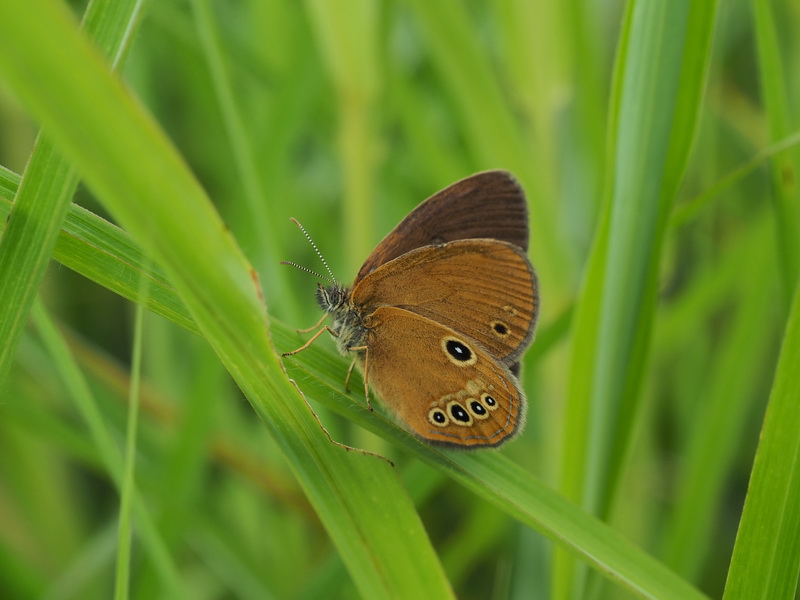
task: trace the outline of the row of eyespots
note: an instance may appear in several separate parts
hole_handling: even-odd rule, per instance
[[[445,408],[435,407],[430,410],[428,414],[428,419],[431,424],[439,427],[443,427],[451,423],[462,426],[472,426],[475,420],[483,420],[488,418],[490,412],[498,408],[499,404],[493,396],[484,392],[479,399],[469,397],[466,401],[466,407],[455,400],[450,401]]]

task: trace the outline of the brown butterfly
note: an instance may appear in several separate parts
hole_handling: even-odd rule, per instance
[[[349,288],[332,281],[330,286],[319,285],[316,295],[319,305],[334,319],[330,327],[323,327],[303,346],[289,355],[304,349],[326,330],[334,335],[341,354],[353,354],[364,375],[365,389],[369,384],[385,405],[410,432],[428,443],[460,448],[496,447],[515,436],[524,426],[526,401],[516,377],[521,356],[532,340],[540,304],[536,275],[526,255],[528,243],[528,216],[524,193],[512,175],[504,171],[487,171],[468,177],[435,194],[412,211],[371,253]]]

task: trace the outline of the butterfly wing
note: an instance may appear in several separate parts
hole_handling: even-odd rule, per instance
[[[396,306],[412,312],[448,327],[476,341],[493,356],[503,361],[508,368],[512,366],[532,340],[539,307],[536,275],[523,251],[512,244],[495,240],[469,239],[416,249],[378,268],[356,284],[352,292],[352,302],[366,314],[381,306]]]
[[[418,437],[430,443],[473,448],[498,446],[520,432],[524,423],[525,399],[516,380],[505,365],[494,358],[478,343],[452,329],[416,314],[396,307],[381,307],[366,317],[364,324],[367,329],[367,380],[387,407]]]
[[[476,174],[453,184],[424,201],[396,226],[373,251],[362,266],[356,278],[356,282],[380,266],[414,249],[429,245],[470,238],[490,238],[505,241],[527,250],[529,237],[527,207],[523,190],[513,176],[509,172],[496,170]]]

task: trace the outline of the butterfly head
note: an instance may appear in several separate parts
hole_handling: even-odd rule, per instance
[[[335,314],[339,312],[346,306],[349,294],[349,290],[344,286],[337,283],[326,286],[319,283],[316,292],[316,298],[317,302],[322,309],[328,313]]]

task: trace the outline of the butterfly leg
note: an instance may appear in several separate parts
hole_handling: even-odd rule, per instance
[[[350,446],[334,440],[328,431],[324,426],[306,398],[304,393],[300,389],[295,380],[291,379],[289,381],[294,385],[309,410],[319,426],[327,437],[330,443],[336,446],[343,448],[347,451],[355,451],[360,452],[365,455],[373,456],[381,459],[387,462],[391,467],[395,466],[393,462],[387,458],[378,454],[362,449]]]
[[[305,329],[297,329],[296,332],[299,333],[308,333],[315,330],[321,326],[324,320],[328,317],[328,313],[324,313],[319,321],[313,326],[309,328]]]
[[[355,358],[351,363],[348,369],[345,380],[344,385],[345,392],[348,393],[350,392],[349,386],[349,382],[356,363]]]
[[[330,327],[326,325],[318,331],[304,344],[300,347],[295,350],[288,352],[282,353],[281,356],[290,356],[298,353],[307,348],[321,335],[326,331],[327,331],[335,337],[337,337],[337,335]]]
[[[368,381],[369,365],[369,355],[367,346],[357,346],[349,348],[350,351],[364,351],[364,372],[363,376],[365,397],[368,409],[373,412],[373,408],[370,401]],[[348,380],[353,367],[352,364],[348,372]]]

